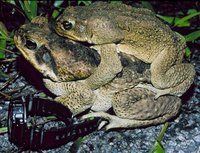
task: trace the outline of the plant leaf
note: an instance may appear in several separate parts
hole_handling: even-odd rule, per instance
[[[31,13],[30,4],[30,0],[25,0],[24,3],[25,8],[27,11],[27,12]]]
[[[74,142],[70,148],[70,153],[74,153],[78,151],[78,149],[82,143],[86,140],[85,137],[81,137],[79,138]]]
[[[161,145],[158,141],[156,141],[152,149],[149,153],[165,153],[165,151]]]
[[[83,0],[78,0],[78,5],[82,4],[81,3],[81,2],[86,6],[88,6],[93,3],[91,2],[93,1],[89,0],[87,1]]]
[[[180,20],[175,21],[175,26],[181,25],[188,20],[196,16],[200,15],[200,12],[197,12],[190,14],[184,17],[179,19]]]
[[[192,14],[197,12],[197,10],[195,9],[189,9],[187,12],[187,14]]]
[[[167,121],[162,128],[159,134],[155,143],[154,144],[154,145],[149,152],[150,153],[165,153],[165,151],[163,147],[161,146],[161,142],[167,129],[169,125],[169,124]]]
[[[8,128],[6,127],[1,127],[0,130],[0,134],[3,134],[8,132]]]
[[[5,73],[0,70],[0,77],[7,78],[12,78],[7,74]]]
[[[57,10],[54,10],[52,14],[52,17],[55,18],[61,13]]]
[[[29,2],[31,1],[27,0],[24,0],[26,1],[19,0],[19,2],[27,17],[30,21],[32,20],[32,16]]]
[[[153,6],[152,6],[150,2],[146,1],[141,1],[142,6],[149,9],[154,12]]]
[[[60,7],[60,5],[65,1],[60,0],[56,0],[54,3],[55,8],[56,7]]]
[[[172,25],[180,20],[182,18],[167,16],[159,15],[157,14],[156,16],[163,20],[171,25]],[[179,27],[186,27],[190,26],[190,22],[188,21],[184,21],[184,23],[183,21],[181,25],[176,25]]]
[[[0,39],[0,58],[5,58],[5,51],[2,49],[6,48],[6,40],[4,39]]]
[[[110,0],[110,3],[113,4],[122,3],[122,1],[118,0]]]
[[[200,30],[196,31],[195,31],[185,36],[186,41],[189,42],[193,41],[199,38],[200,36]]]
[[[9,35],[8,34],[7,30],[5,26],[1,21],[0,23],[0,34],[5,37]]]
[[[168,23],[172,25],[175,19],[175,17],[167,16],[165,16],[157,14],[156,16]]]
[[[188,46],[185,50],[185,54],[186,58],[190,60],[191,56],[191,51],[189,47]]]
[[[38,4],[37,6],[37,1],[30,1],[30,4],[31,16],[33,18],[37,16],[37,10]]]
[[[16,5],[15,1],[13,0],[7,0],[5,1],[14,5]]]

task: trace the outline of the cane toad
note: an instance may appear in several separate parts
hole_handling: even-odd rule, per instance
[[[123,4],[115,4],[103,2],[92,3],[90,6],[72,6],[65,9],[65,10],[57,20],[56,32],[60,35],[76,41],[87,42],[100,50],[102,55],[103,54],[105,46],[113,45],[108,56],[113,56],[113,60],[108,62],[107,66],[120,70],[120,65],[113,64],[112,62],[116,61],[120,62],[116,56],[117,52],[122,52],[133,55],[146,63],[151,63],[151,81],[153,85],[147,84],[139,84],[138,87],[146,88],[156,93],[156,98],[162,95],[168,94],[180,96],[189,88],[193,81],[195,73],[194,66],[190,64],[182,63],[184,53],[186,46],[185,41],[176,33],[171,30],[167,25],[163,23],[156,17],[154,13],[149,10],[140,8],[136,8]],[[103,79],[111,80],[115,74],[112,75],[110,71],[108,72],[104,70],[100,76],[105,83],[107,82]],[[97,68],[101,70],[101,67]]]
[[[181,105],[181,100],[177,97],[168,95],[157,98],[159,99],[154,99],[155,94],[147,89],[139,88],[134,87],[140,82],[146,82],[150,83],[150,73],[149,69],[150,65],[144,63],[136,58],[124,53],[119,54],[123,68],[122,72],[116,75],[116,76],[111,82],[96,89],[91,89],[87,85],[87,79],[93,74],[101,59],[96,51],[85,47],[77,43],[72,43],[67,41],[63,41],[63,38],[58,36],[50,29],[46,18],[42,17],[37,17],[32,20],[32,22],[22,26],[16,33],[14,37],[15,44],[25,58],[39,71],[45,76],[43,80],[45,85],[50,91],[56,95],[55,101],[61,103],[69,108],[74,114],[80,113],[89,108],[93,111],[97,111],[92,113],[87,114],[82,118],[87,118],[93,116],[103,117],[111,122],[106,127],[106,129],[117,128],[123,128],[140,127],[162,123],[168,120],[177,114]],[[115,115],[108,114],[106,111],[111,108],[113,108]],[[78,71],[85,73],[76,73],[75,69]],[[79,63],[80,68],[75,64]],[[58,70],[63,67],[62,71]],[[66,70],[68,72],[62,72]]]

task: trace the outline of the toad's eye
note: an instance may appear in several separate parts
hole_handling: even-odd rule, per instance
[[[69,21],[64,21],[63,20],[62,25],[65,30],[71,30],[73,25],[73,23]]]
[[[33,50],[37,48],[37,46],[36,42],[35,42],[31,40],[27,39],[26,44],[25,45],[28,49]]]

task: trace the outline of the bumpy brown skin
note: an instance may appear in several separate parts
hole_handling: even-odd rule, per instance
[[[147,89],[141,88],[137,88],[136,85],[141,82],[150,83],[150,74],[149,65],[145,64],[139,60],[135,58],[130,58],[130,56],[123,53],[120,56],[123,67],[122,75],[121,73],[114,79],[109,83],[105,85],[94,91],[97,96],[91,109],[96,112],[91,113],[87,114],[82,117],[84,119],[92,117],[102,117],[109,121],[109,124],[104,127],[105,130],[116,128],[132,128],[143,127],[163,123],[176,116],[180,109],[181,105],[181,100],[176,96],[164,95],[155,100],[155,94]],[[108,108],[112,107],[116,115],[111,115],[105,112]],[[100,123],[99,128],[105,125]]]
[[[56,29],[57,33],[76,41],[81,41],[90,43],[98,46],[103,54],[103,46],[112,44],[115,46],[109,50],[113,53],[108,55],[113,57],[112,61],[108,61],[107,66],[113,68],[113,61],[118,60],[114,52],[122,52],[133,55],[139,59],[147,63],[151,63],[151,81],[153,85],[138,85],[138,87],[146,88],[157,93],[156,97],[167,94],[181,96],[190,86],[193,82],[195,74],[194,65],[182,63],[184,52],[186,47],[185,40],[173,31],[166,25],[159,20],[150,10],[144,9],[133,8],[130,6],[123,4],[111,4],[103,2],[98,2],[88,6],[68,7],[58,19]],[[106,70],[105,73],[101,74],[102,79],[109,78],[112,75],[107,76]],[[117,70],[120,67],[116,66]]]
[[[87,82],[69,82],[67,81],[80,80],[89,77],[96,69],[99,64],[101,59],[98,53],[94,50],[75,43],[62,38],[53,32],[46,18],[38,16],[29,23],[24,25],[15,33],[14,40],[17,47],[25,58],[44,76],[44,83],[47,88],[48,89],[57,96],[56,100],[61,103],[65,103],[72,111],[77,113],[82,111],[91,106],[93,102],[92,97],[94,97],[92,90],[88,87]],[[75,100],[77,105],[72,104]],[[80,99],[76,98],[80,96]],[[85,97],[83,96],[85,93]]]
[[[94,74],[95,70],[100,61],[100,58],[96,51],[78,44],[73,44],[67,41],[67,42],[55,35],[51,29],[50,30],[46,19],[42,17],[36,17],[28,24],[22,26],[16,34],[14,38],[15,44],[26,59],[39,71],[44,74],[44,84],[49,90],[57,96],[54,100],[68,107],[73,113],[75,115],[84,111],[88,108],[98,112],[85,115],[83,118],[94,116],[99,116],[107,119],[111,122],[105,129],[118,128],[123,128],[140,127],[162,123],[168,120],[177,114],[181,106],[181,102],[179,98],[174,96],[164,96],[157,99],[154,99],[155,94],[145,89],[134,87],[140,82],[146,82],[150,83],[150,76],[149,65],[144,63],[132,56],[124,54],[119,54],[123,68],[122,72],[117,75],[111,82],[94,90],[90,88],[92,84],[88,85],[88,78]],[[116,114],[116,117],[105,112],[112,107]],[[65,68],[62,70],[68,70],[66,72],[60,71],[60,66]],[[81,73],[76,73],[81,69]],[[78,79],[75,81],[70,81],[73,79]],[[79,67],[75,64],[80,63]],[[71,70],[71,74],[67,72]],[[30,39],[33,43],[29,42]]]
[[[54,81],[67,81],[78,80],[86,78],[90,76],[95,70],[99,64],[101,59],[98,53],[94,50],[89,49],[82,45],[76,44],[73,42],[60,37],[53,32],[49,27],[47,19],[42,17],[35,17],[31,23],[23,25],[16,33],[14,38],[16,46],[18,47],[25,58],[38,70],[46,77],[51,79]]]

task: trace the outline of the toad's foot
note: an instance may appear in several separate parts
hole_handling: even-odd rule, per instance
[[[82,116],[81,119],[85,119],[93,117],[100,117],[107,120],[109,122],[107,125],[107,122],[103,121],[99,124],[98,129],[102,129],[107,130],[119,128],[132,128],[143,127],[149,125],[157,124],[165,121],[166,120],[162,117],[158,118],[160,119],[155,119],[155,121],[149,120],[144,121],[140,120],[129,119],[121,118],[117,116],[108,114],[109,113],[101,112],[94,112]]]
[[[103,129],[107,130],[115,128],[132,128],[145,127],[147,126],[160,124],[165,122],[169,120],[174,114],[172,116],[171,112],[170,114],[166,114],[157,118],[148,120],[149,119],[144,120],[140,120],[132,119],[121,118],[117,116],[111,115],[107,113],[103,112],[93,112],[95,113],[90,113],[83,116],[82,115],[82,119],[86,119],[92,117],[99,117],[105,119],[110,123],[106,124],[105,125],[105,121],[100,123],[100,126],[99,124],[98,129],[102,129],[103,126]],[[176,114],[177,112],[177,110],[173,112]]]
[[[121,121],[124,120],[116,116],[108,114],[109,113],[101,112],[92,112],[94,113],[90,113],[82,116],[81,119],[85,119],[93,117],[100,117],[105,119],[108,120],[109,123],[107,125],[107,122],[103,121],[99,124],[98,129],[98,130],[103,129],[107,130],[115,128],[120,128],[125,126],[125,123]]]
[[[163,95],[170,94],[170,89],[167,89],[161,90],[154,87],[150,84],[142,84],[140,83],[136,86],[135,87],[139,88],[143,88],[151,91],[155,93],[156,95],[155,94],[155,99],[156,99]]]

